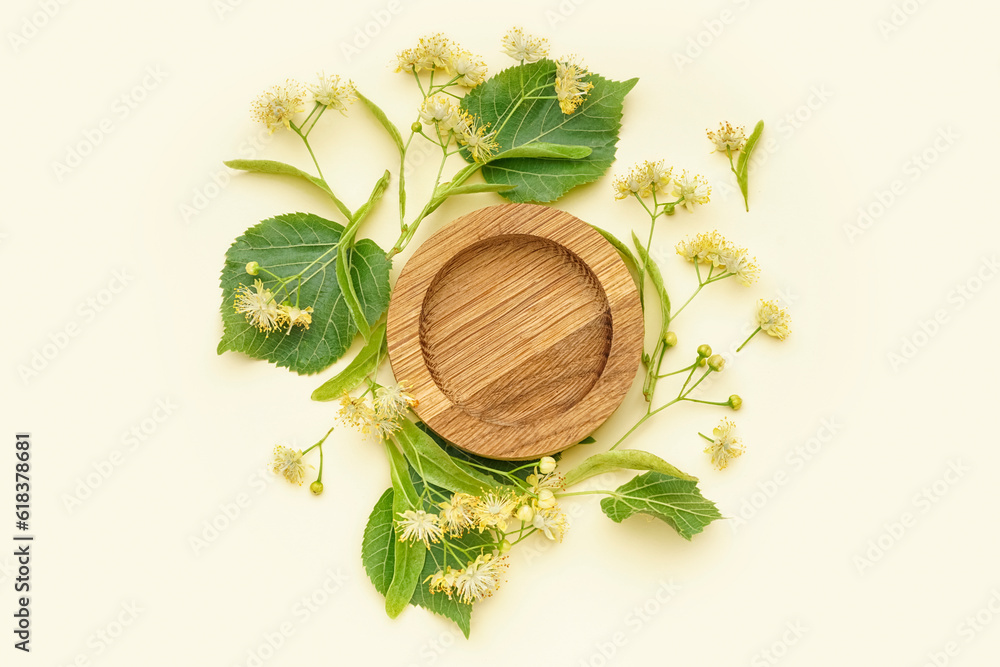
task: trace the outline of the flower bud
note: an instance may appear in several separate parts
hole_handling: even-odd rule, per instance
[[[553,492],[548,489],[542,489],[538,495],[538,506],[543,509],[548,509],[554,507],[556,504],[556,500]]]
[[[245,269],[247,274],[254,276],[258,275],[260,267],[259,263],[256,261],[252,261],[247,263]]]
[[[712,349],[710,345],[706,344],[702,344],[697,348],[697,352],[700,357],[705,358],[712,356]]]
[[[542,457],[539,463],[539,471],[543,474],[549,474],[554,471],[556,466],[556,462],[554,458],[549,456],[544,456],[546,457]]]
[[[417,133],[421,133],[422,131],[422,126],[420,122],[416,121],[411,124],[411,128],[412,132]]]
[[[499,546],[499,550],[500,554],[505,554],[509,552],[512,546],[509,540],[504,539]]]
[[[315,495],[319,495],[323,492],[324,486],[321,481],[314,481],[309,488],[311,492]]]
[[[714,371],[720,371],[724,368],[725,364],[725,360],[722,356],[718,354],[714,354],[708,358],[708,366]]]
[[[728,403],[730,407],[734,410],[739,410],[742,405],[742,400],[740,396],[734,394],[729,397]]]
[[[670,331],[665,334],[664,339],[663,338],[666,347],[674,347],[677,343],[677,337],[675,333]]]
[[[706,359],[703,357],[699,357],[697,361],[697,366],[702,367],[706,366]]]
[[[518,520],[528,523],[532,521],[534,517],[534,512],[533,508],[529,505],[522,505],[518,510],[516,515]]]

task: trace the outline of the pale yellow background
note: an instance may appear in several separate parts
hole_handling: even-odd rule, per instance
[[[327,664],[448,665],[525,660],[548,665],[854,665],[993,664],[1000,649],[1000,541],[997,537],[996,339],[1000,234],[994,209],[999,10],[990,2],[579,2],[476,3],[367,1],[346,3],[187,0],[155,4],[105,0],[61,4],[13,0],[2,9],[3,144],[0,255],[4,284],[0,545],[13,533],[11,474],[14,430],[29,429],[34,441],[34,651],[29,657],[11,649],[12,557],[0,546],[0,663],[7,665],[245,665],[290,666]],[[701,394],[708,399],[741,393],[746,407],[735,416],[749,452],[722,474],[711,469],[696,432],[710,430],[723,413],[703,405],[671,408],[632,440],[701,478],[701,488],[729,517],[687,543],[664,525],[637,518],[616,526],[600,512],[597,496],[567,502],[573,526],[561,546],[535,541],[515,552],[502,593],[476,609],[470,642],[450,623],[416,608],[391,622],[360,564],[360,539],[369,510],[389,482],[381,448],[343,430],[327,446],[326,493],[317,499],[262,472],[274,444],[307,446],[331,424],[334,407],[308,401],[311,390],[332,373],[304,378],[215,348],[220,334],[218,273],[231,240],[263,217],[298,210],[336,216],[322,196],[295,181],[229,174],[220,163],[231,156],[282,159],[307,167],[307,155],[290,134],[263,135],[246,112],[258,92],[289,77],[309,80],[318,70],[350,76],[404,128],[415,114],[412,82],[389,69],[393,54],[426,32],[441,29],[499,69],[508,65],[498,39],[511,23],[550,38],[554,54],[575,52],[607,78],[641,78],[627,100],[617,163],[605,178],[562,199],[558,206],[622,235],[645,224],[635,204],[612,200],[612,175],[647,157],[702,173],[716,186],[711,205],[663,222],[653,243],[676,301],[692,289],[690,270],[671,249],[683,235],[718,228],[758,256],[763,279],[750,290],[731,283],[712,287],[676,325],[683,350],[705,342],[726,351],[739,341],[758,297],[789,299],[795,333],[784,343],[758,338]],[[335,188],[356,207],[395,154],[373,120],[355,105],[347,118],[328,115],[314,137]],[[746,214],[724,159],[711,153],[704,129],[724,119],[750,125],[760,117],[767,125]],[[500,200],[485,194],[448,203],[421,229],[418,241],[456,215]],[[395,200],[390,194],[363,232],[388,246],[395,237]],[[605,445],[628,425],[640,400],[636,386],[628,405],[597,433]],[[97,131],[102,141],[61,179],[56,166]],[[859,207],[879,212],[879,197],[890,203],[855,233]],[[89,480],[96,486],[79,505],[66,503]],[[49,353],[37,374],[24,374],[41,351]],[[568,453],[571,462],[600,446]]]

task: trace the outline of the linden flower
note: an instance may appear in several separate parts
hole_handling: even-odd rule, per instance
[[[274,452],[270,468],[273,472],[280,475],[291,483],[301,485],[304,479],[306,470],[306,466],[302,460],[303,454],[301,450],[295,450],[281,446],[276,446]]]
[[[429,589],[431,593],[444,592],[450,600],[458,573],[449,566],[448,566],[429,576],[424,582],[430,582]]]
[[[518,26],[509,30],[502,40],[503,51],[516,61],[527,63],[533,63],[545,57],[549,51],[548,40],[528,35]]]
[[[441,130],[446,132],[457,127],[462,118],[459,106],[447,95],[443,94],[431,95],[424,100],[419,112],[420,119],[425,124],[436,124]]]
[[[443,530],[439,523],[438,515],[428,513],[422,510],[407,510],[399,514],[399,518],[396,523],[400,533],[399,540],[404,542],[413,541],[419,541],[427,545],[431,542],[438,542],[443,534]]]
[[[723,258],[734,255],[737,251],[718,231],[698,233],[693,240],[683,240],[676,245],[676,252],[689,261],[694,262],[710,263],[717,267],[723,266]]]
[[[262,331],[267,332],[277,328],[284,317],[274,299],[274,294],[268,289],[264,288],[262,280],[254,280],[253,289],[241,284],[235,291],[234,309],[237,313],[244,314],[248,322],[253,326]]]
[[[318,77],[318,83],[309,86],[315,101],[324,106],[345,113],[347,105],[356,101],[354,82],[349,80],[342,82],[339,76],[334,75],[330,76],[320,73]]]
[[[565,59],[556,63],[556,76],[555,89],[562,113],[566,115],[572,114],[583,101],[587,93],[593,88],[593,84],[582,81],[589,73],[576,56],[570,56]]]
[[[618,177],[614,184],[616,192],[616,199],[623,199],[631,196],[648,197],[654,193],[667,194],[672,178],[672,167],[666,166],[662,160],[654,162],[648,160],[634,165],[627,175]]]
[[[772,300],[771,301],[759,300],[756,316],[760,329],[769,335],[783,341],[790,332],[790,317],[787,310],[779,307],[776,301]]]
[[[295,114],[303,110],[303,98],[304,94],[301,85],[297,82],[289,80],[283,85],[273,87],[271,91],[264,92],[253,104],[251,110],[252,115],[269,129],[269,133],[282,126],[289,130],[291,121]]]
[[[491,492],[484,497],[478,499],[474,509],[476,520],[481,531],[487,528],[495,527],[502,531],[506,531],[507,523],[512,518],[517,504],[514,498],[506,493],[495,493]]]
[[[418,67],[422,60],[422,54],[418,49],[410,48],[397,53],[396,72],[402,72],[419,71]]]
[[[375,413],[369,424],[369,431],[362,431],[373,433],[383,440],[387,438],[393,433],[399,429],[399,424],[393,417],[380,413]]]
[[[475,518],[475,508],[477,499],[471,495],[463,493],[455,493],[449,501],[440,502],[439,507],[441,508],[440,519],[445,529],[451,534],[457,536],[473,525]]]
[[[685,170],[681,176],[674,181],[674,196],[682,199],[681,203],[689,212],[693,211],[696,204],[704,204],[709,202],[711,192],[711,188],[707,183],[702,176],[698,175],[691,177]]]
[[[727,418],[723,418],[720,423],[713,431],[714,439],[712,443],[708,445],[704,451],[711,454],[711,462],[719,470],[725,469],[731,460],[736,458],[743,454],[745,449],[740,439],[735,433],[735,424]]]
[[[537,496],[544,490],[556,490],[563,489],[565,485],[565,478],[562,474],[556,473],[551,473],[546,475],[541,476],[534,474],[528,475],[524,480],[529,484],[531,492]]]
[[[475,56],[468,51],[460,50],[454,54],[449,64],[449,67],[458,79],[456,83],[461,86],[468,88],[473,88],[486,81],[487,67],[485,63],[482,59]]]
[[[308,330],[311,320],[311,314],[313,311],[313,307],[307,307],[303,309],[293,306],[282,304],[279,308],[281,320],[288,323],[288,329],[285,334],[289,335],[294,326],[301,326]]]
[[[342,397],[340,403],[339,417],[345,424],[353,427],[365,434],[371,432],[376,416],[375,412],[365,401],[363,397],[352,398],[349,394],[345,393]]]
[[[420,38],[417,49],[419,60],[417,64],[417,70],[424,69],[447,68],[453,58],[456,47],[443,33],[438,33]]]
[[[467,147],[475,161],[481,163],[487,162],[499,145],[494,138],[496,132],[487,132],[487,127],[481,124],[469,114],[463,115],[456,128],[459,142]]]
[[[567,529],[567,520],[565,514],[555,507],[540,510],[535,514],[532,523],[534,527],[542,532],[548,540],[561,542]]]
[[[407,393],[405,384],[401,383],[377,388],[375,395],[375,406],[377,411],[382,414],[395,418],[403,415],[407,407],[416,405],[417,401],[411,395]]]
[[[714,143],[718,152],[728,152],[730,155],[742,149],[746,139],[744,132],[744,127],[733,128],[728,122],[721,123],[718,132],[707,131],[707,135],[710,141]]]
[[[719,256],[720,262],[727,272],[733,274],[741,284],[748,286],[757,280],[759,273],[759,268],[754,258],[749,257],[748,252],[745,248],[740,248],[733,246],[728,246]]]
[[[492,553],[479,556],[455,577],[454,588],[461,601],[467,603],[477,602],[492,595],[499,586],[502,570],[507,566],[504,557],[494,560]]]

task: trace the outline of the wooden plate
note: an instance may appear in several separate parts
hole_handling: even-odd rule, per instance
[[[536,458],[563,450],[585,438],[617,409],[635,378],[642,351],[643,314],[633,280],[617,252],[594,228],[566,212],[540,205],[508,204],[481,209],[459,218],[424,242],[404,267],[395,286],[387,319],[388,354],[395,376],[419,402],[414,411],[437,433],[469,452],[492,458],[512,460]]]

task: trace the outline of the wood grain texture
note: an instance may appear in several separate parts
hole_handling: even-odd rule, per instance
[[[511,460],[536,458],[566,449],[591,433],[617,409],[635,378],[642,351],[643,325],[642,312],[634,282],[616,251],[592,227],[570,214],[551,207],[525,204],[506,204],[480,209],[457,219],[422,244],[403,269],[394,289],[387,320],[388,353],[395,377],[420,401],[414,411],[434,430],[463,449],[487,457]]]

